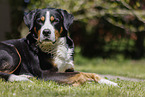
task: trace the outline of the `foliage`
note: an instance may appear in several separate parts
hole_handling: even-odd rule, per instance
[[[21,34],[20,36],[20,31],[18,29],[23,20],[23,13],[22,9],[23,1],[19,0],[13,0],[15,1],[11,0],[7,0],[9,1],[10,8],[10,12],[11,12],[10,14],[11,18],[10,16],[11,20],[11,32],[7,32],[6,37],[8,39],[16,38],[20,38]]]
[[[145,9],[145,5],[144,1],[136,0],[54,0],[31,0],[31,3],[30,3],[28,8],[30,9],[51,7],[64,9],[73,14],[75,18],[75,21],[71,28],[70,32],[75,44],[81,46],[82,50],[82,54],[91,57],[98,55],[96,56],[111,57],[107,55],[111,55],[115,53],[121,53],[126,55],[132,58],[136,58],[144,56],[144,34],[143,34],[145,30],[144,26],[145,20],[145,13],[143,9]]]
[[[139,2],[139,1],[132,5],[134,7],[132,7],[129,5],[131,1],[132,0],[54,0],[32,0],[29,7],[30,9],[41,8],[52,7],[57,8],[61,8],[66,10],[69,12],[73,13],[74,17],[75,15],[75,20],[79,20],[81,19],[86,22],[88,22],[88,20],[93,18],[96,17],[100,18],[103,17],[109,22],[114,25],[119,27],[130,31],[131,32],[144,31],[144,25],[143,25],[145,21],[145,16],[144,18],[145,13],[141,8],[139,9],[140,5],[141,7],[141,2]],[[136,23],[137,22],[139,23]]]

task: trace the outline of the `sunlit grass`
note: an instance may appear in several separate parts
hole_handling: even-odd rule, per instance
[[[46,81],[46,82],[39,80],[33,79],[31,80],[35,83],[25,82],[12,82],[14,83],[8,82],[4,82],[0,81],[0,87],[1,85],[0,92],[1,97],[124,97],[141,97],[145,96],[145,82],[139,82],[121,81],[114,81],[120,84],[118,85],[121,87],[116,87],[104,85],[101,85],[97,83],[87,83],[83,85],[78,87],[74,87],[67,85],[60,85],[56,83],[51,81]]]
[[[77,54],[76,53],[75,60],[75,70],[80,71],[86,72],[90,72],[102,74],[107,74],[123,76],[136,78],[145,79],[145,69],[144,71],[145,65],[145,59],[139,60],[128,60],[120,59],[122,60],[118,59],[107,59],[97,58],[89,59],[81,56]]]

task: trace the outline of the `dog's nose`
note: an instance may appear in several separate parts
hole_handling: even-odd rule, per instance
[[[45,36],[49,36],[51,33],[52,32],[48,29],[44,29],[46,30],[43,30],[43,35]]]

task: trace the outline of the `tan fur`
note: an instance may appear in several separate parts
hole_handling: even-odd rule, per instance
[[[63,27],[61,27],[60,34],[63,32]]]
[[[42,21],[45,21],[45,17],[43,15],[41,18]]]
[[[34,27],[34,32],[37,34],[38,33],[36,29],[36,27]]]
[[[40,34],[41,30],[38,30],[37,36],[38,34],[38,40],[37,40],[39,43],[40,39]]]
[[[69,84],[74,86],[78,86],[84,84],[86,82],[93,82],[91,81],[97,82],[101,80],[99,79],[102,79],[100,76],[94,73],[86,73],[80,72],[77,74],[71,74],[73,75],[63,80],[61,83]]]
[[[52,15],[50,18],[51,22],[54,21],[54,17]]]
[[[55,31],[55,37],[56,41],[60,36],[60,34],[56,29]]]

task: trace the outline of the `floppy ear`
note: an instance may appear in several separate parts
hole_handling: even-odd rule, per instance
[[[63,23],[64,27],[68,32],[68,30],[70,26],[73,22],[74,16],[73,15],[68,13],[66,10],[58,9],[61,13],[63,17]]]
[[[24,17],[24,21],[27,26],[29,29],[30,30],[32,30],[34,23],[34,21],[35,15],[38,10],[39,9],[36,9],[28,13],[26,13],[26,15]]]

